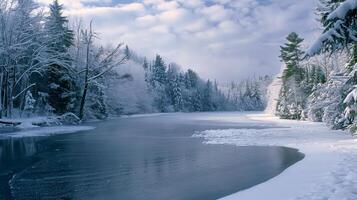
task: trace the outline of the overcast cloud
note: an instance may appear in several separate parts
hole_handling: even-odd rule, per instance
[[[158,53],[167,59],[175,62],[186,68],[192,68],[204,77],[224,81],[236,80],[257,75],[274,74],[278,72],[280,67],[279,54],[279,47],[288,33],[294,31],[303,36],[308,44],[319,32],[319,25],[315,19],[314,10],[316,6],[315,0],[212,0],[208,1],[200,0],[119,0],[60,0],[66,7],[66,13],[72,17],[81,17],[87,22],[93,18],[95,28],[100,34],[103,44],[110,44],[123,42],[139,53],[151,57]],[[41,3],[48,4],[50,0],[37,0]]]

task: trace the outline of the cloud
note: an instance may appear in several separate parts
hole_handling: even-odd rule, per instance
[[[315,20],[314,12],[315,0],[288,1],[284,0],[165,0],[133,0],[128,3],[118,3],[118,0],[59,0],[66,6],[66,13],[72,17],[81,16],[86,22],[93,18],[96,31],[101,33],[101,39],[104,44],[113,44],[113,42],[124,42],[140,53],[148,56],[152,56],[158,53],[171,60],[188,67],[193,68],[206,77],[212,79],[216,78],[223,81],[241,79],[248,76],[278,73],[280,67],[279,58],[279,47],[288,33],[295,30],[309,41],[318,30],[319,26]],[[47,4],[48,0],[37,0],[43,4]]]
[[[177,9],[166,11],[163,12],[158,15],[161,22],[163,23],[172,24],[172,26],[180,25],[176,23],[186,22],[188,22],[184,20],[187,20],[189,18],[190,12],[183,8],[179,8]]]
[[[222,5],[217,4],[212,6],[202,8],[201,12],[205,15],[203,16],[206,17],[215,22],[217,22],[228,19],[232,17],[234,12],[233,10],[229,9],[226,8]]]
[[[173,10],[178,8],[179,7],[179,3],[175,1],[168,1],[170,2],[165,1],[163,2],[162,2],[157,5],[157,9],[160,10]]]
[[[139,3],[132,3],[128,4],[124,4],[116,6],[121,10],[119,11],[134,12],[144,12],[145,10],[145,8],[143,4]]]

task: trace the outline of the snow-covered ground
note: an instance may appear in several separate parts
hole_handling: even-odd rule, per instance
[[[13,138],[32,137],[39,137],[57,135],[62,134],[66,134],[95,129],[94,127],[90,126],[55,126],[53,127],[40,127],[27,129],[23,129],[18,131],[5,133],[1,133],[0,135],[0,139],[3,138]]]
[[[267,106],[265,110],[265,112],[274,114],[276,112],[277,104],[278,106],[278,101],[280,94],[280,93],[282,86],[282,81],[281,77],[283,74],[283,72],[285,69],[286,68],[284,64],[283,64],[281,68],[280,73],[275,76],[271,84],[268,86],[267,91],[267,99],[268,101]]]
[[[9,126],[8,128],[4,126],[2,128],[0,125],[0,139],[12,137],[12,138],[25,137],[34,137],[49,136],[59,134],[65,134],[94,129],[94,127],[90,126],[73,126],[63,125],[57,118],[51,117],[35,117],[31,118],[22,118],[7,120],[2,121],[14,122],[18,122],[22,124],[14,127]]]
[[[265,146],[269,145],[290,147],[298,149],[305,154],[305,158],[289,168],[275,178],[246,190],[233,194],[224,198],[230,200],[259,200],[263,199],[276,200],[357,200],[357,140],[343,131],[337,131],[331,130],[321,123],[303,122],[285,120],[281,120],[266,114],[243,114],[238,117],[232,118],[224,118],[219,120],[231,122],[249,122],[253,124],[269,126],[273,125],[280,128],[253,129],[208,130],[196,133],[193,137],[203,137],[206,144],[232,144],[241,146],[254,145],[260,145]]]

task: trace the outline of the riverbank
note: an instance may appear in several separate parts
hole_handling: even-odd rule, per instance
[[[310,199],[308,200],[327,199],[331,200],[350,199],[357,199],[357,140],[343,131],[337,131],[331,130],[321,123],[303,122],[285,120],[281,120],[264,114],[249,114],[234,118],[221,119],[222,121],[237,122],[249,122],[257,124],[274,124],[283,128],[255,129],[209,130],[196,133],[194,137],[203,137],[206,144],[231,144],[241,146],[248,146],[252,145],[263,146],[282,146],[296,148],[306,155],[304,159],[286,170],[275,178],[246,190],[233,194],[224,198],[225,199],[253,200],[262,199],[287,200],[292,199],[297,200]]]
[[[60,117],[43,117],[23,118],[3,120],[3,121],[19,125],[6,125],[2,124],[0,127],[0,139],[8,138],[10,137],[14,138],[23,137],[33,137],[48,136],[60,134],[74,133],[75,132],[90,130],[96,127],[79,125],[79,123],[70,123],[69,121],[65,121],[63,118],[67,118],[65,116],[61,119]]]

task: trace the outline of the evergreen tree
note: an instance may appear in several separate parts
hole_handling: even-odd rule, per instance
[[[181,86],[180,73],[177,66],[173,64],[170,64],[167,73],[167,78],[168,82],[167,87],[167,93],[170,99],[171,99],[171,103],[173,106],[175,111],[182,111],[182,95]]]
[[[202,101],[202,110],[205,111],[213,111],[213,101],[212,103],[213,89],[212,82],[209,80],[208,79],[203,90]]]
[[[174,80],[172,82],[173,100],[173,104],[175,111],[182,111],[183,109],[183,100],[181,86],[180,80],[178,76],[175,76]]]
[[[168,91],[168,82],[166,68],[164,61],[160,55],[157,55],[154,61],[152,66],[150,67],[149,86],[150,89],[154,96],[154,100],[153,105],[159,112],[167,112],[171,110],[173,110],[170,98],[167,91]]]
[[[24,112],[25,111],[26,111],[28,115],[28,116],[32,113],[34,112],[36,100],[34,99],[32,94],[31,91],[27,91],[25,98]]]
[[[191,88],[196,88],[198,85],[198,75],[193,70],[189,69],[185,74],[185,84],[186,88],[190,89]]]
[[[201,94],[198,88],[196,88],[193,92],[191,98],[191,103],[190,101],[192,112],[196,112],[203,111],[202,106],[202,99]]]
[[[301,44],[303,40],[295,32],[288,34],[287,41],[284,46],[281,46],[281,53],[280,57],[285,64],[286,67],[283,73],[282,79],[283,83],[282,88],[280,92],[280,100],[278,101],[277,112],[280,117],[290,119],[300,119],[302,115],[302,111],[304,106],[304,95],[305,86],[303,83],[305,78],[306,78],[304,69],[301,68],[300,64],[301,58],[304,53],[301,49]]]
[[[166,74],[166,66],[161,56],[159,55],[157,55],[154,61],[154,63],[151,70],[152,70],[152,74],[151,81],[154,87],[156,87],[156,85],[161,84],[163,85],[166,84],[167,79]]]
[[[337,8],[340,4],[341,3],[345,1],[346,0],[319,0],[319,5],[317,8],[317,13],[320,17],[320,22],[325,28],[332,25],[329,22],[328,17],[331,12]]]
[[[93,114],[96,119],[104,119],[108,117],[107,107],[105,103],[104,85],[104,81],[103,78],[99,78],[101,79],[94,80],[89,86],[89,91],[88,98],[86,106],[89,111]]]
[[[49,15],[46,19],[45,25],[46,37],[46,44],[48,48],[48,59],[50,60],[47,67],[45,79],[39,80],[35,80],[39,86],[40,92],[48,93],[48,102],[55,110],[55,114],[62,114],[69,111],[74,111],[77,94],[77,87],[72,73],[71,58],[69,52],[68,52],[73,43],[73,37],[74,39],[73,31],[68,28],[68,19],[63,14],[63,6],[59,4],[57,0],[55,0],[50,6],[50,11]]]
[[[74,35],[73,31],[68,28],[68,21],[67,17],[63,16],[63,5],[59,4],[58,0],[54,0],[52,4],[49,6],[50,10],[49,16],[46,18],[45,29],[47,31],[47,35],[49,44],[48,44],[54,52],[59,52],[63,53],[68,52],[69,46],[70,48],[73,44]]]
[[[300,81],[303,77],[303,70],[299,67],[299,63],[304,53],[301,49],[301,44],[303,41],[303,39],[299,37],[297,33],[293,32],[288,35],[286,44],[285,45],[280,47],[282,49],[280,50],[281,54],[280,57],[285,64],[286,65],[286,69],[284,70],[283,77],[285,80],[294,75],[297,79],[297,81]]]
[[[308,51],[308,55],[312,56],[321,52],[331,51],[335,51],[339,49],[345,48],[349,48],[349,46],[357,41],[357,10],[356,6],[353,6],[352,2],[344,0],[321,0],[320,12],[321,22],[324,28],[323,34],[318,38]],[[349,3],[348,5],[344,5],[345,3]]]

